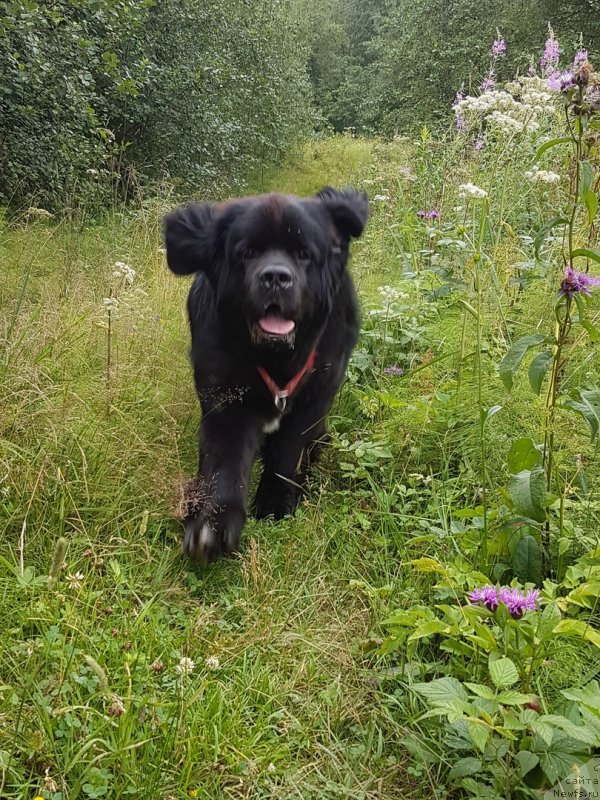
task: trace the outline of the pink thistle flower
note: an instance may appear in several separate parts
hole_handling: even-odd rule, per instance
[[[487,607],[489,610],[494,611],[498,605],[498,595],[496,587],[491,585],[486,585],[471,592],[468,597],[469,601],[474,604],[476,603],[480,603]]]
[[[600,286],[600,277],[592,276],[586,273],[576,272],[572,267],[568,267],[565,271],[563,280],[561,284],[559,295],[571,298],[576,293],[581,293],[588,297],[591,297],[590,287]]]

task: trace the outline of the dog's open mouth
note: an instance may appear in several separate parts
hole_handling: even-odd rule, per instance
[[[296,325],[295,321],[286,317],[281,311],[278,306],[272,305],[265,310],[265,316],[261,317],[254,325],[254,338],[273,341],[278,340],[289,342],[293,339]]]

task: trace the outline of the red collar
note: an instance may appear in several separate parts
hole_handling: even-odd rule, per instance
[[[310,354],[306,362],[299,372],[295,374],[289,382],[281,389],[262,366],[257,366],[257,370],[273,397],[276,408],[281,412],[285,409],[287,400],[294,392],[305,375],[313,369],[317,353],[314,349]]]

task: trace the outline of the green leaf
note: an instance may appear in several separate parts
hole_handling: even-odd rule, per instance
[[[582,638],[600,648],[600,632],[582,620],[566,619],[558,623],[554,630],[554,634],[560,634],[566,636],[577,636]]]
[[[593,713],[596,717],[600,718],[600,690],[597,682],[595,681],[582,688],[575,688],[560,690],[565,698],[572,700],[583,706]]]
[[[496,414],[503,409],[501,405],[495,405],[486,410],[484,407],[480,408],[480,417],[484,425]]]
[[[489,668],[490,676],[495,686],[499,688],[509,687],[515,684],[519,679],[518,671],[513,661],[510,658],[502,657],[495,660],[489,660]]]
[[[428,703],[434,706],[441,706],[453,700],[468,701],[468,694],[460,682],[454,677],[449,676],[436,679],[426,683],[414,683],[412,689],[427,699]]]
[[[597,343],[600,337],[598,329],[591,323],[587,320],[580,320],[581,325],[587,332],[589,336],[592,343]]]
[[[537,447],[532,439],[527,437],[523,437],[514,441],[509,450],[508,457],[508,469],[511,474],[516,474],[524,470],[530,470],[534,467],[542,465],[543,456],[539,447]]]
[[[465,686],[474,694],[479,697],[483,699],[495,701],[496,699],[496,692],[488,686],[482,684],[474,683],[465,683]]]
[[[581,162],[580,169],[581,170],[579,186],[579,200],[583,202],[583,196],[592,186],[594,182],[594,170],[592,165],[589,161],[585,160]]]
[[[448,633],[450,630],[449,626],[440,620],[436,619],[425,622],[418,626],[412,634],[408,637],[408,641],[413,641],[422,638],[441,633]]]
[[[539,761],[539,756],[536,754],[526,750],[517,752],[516,759],[519,765],[520,775],[522,778],[538,765]]]
[[[538,585],[541,583],[541,573],[542,569],[541,560],[541,550],[538,542],[531,534],[526,534],[518,542],[512,561],[514,573],[519,580],[524,583],[529,582]]]
[[[546,490],[546,476],[542,467],[535,467],[531,470],[523,470],[515,475],[511,475],[509,483],[509,493],[517,513],[521,514],[528,518],[542,523],[546,518],[545,508]]]
[[[600,746],[600,740],[597,734],[593,731],[585,727],[577,725],[565,717],[558,715],[542,715],[541,721],[552,725],[561,730],[571,738],[586,743],[592,747],[596,747]]]
[[[482,765],[480,759],[473,757],[467,757],[458,760],[453,766],[449,773],[449,778],[459,778],[480,773]]]
[[[547,234],[555,227],[560,224],[568,224],[568,220],[563,217],[556,217],[541,227],[534,238],[534,252],[536,260],[540,261],[540,250]]]
[[[572,252],[572,258],[583,257],[594,261],[600,264],[600,253],[599,253],[588,248],[578,248]]]
[[[578,388],[579,400],[564,397],[561,401],[561,405],[578,413],[583,417],[589,428],[592,442],[597,437],[600,430],[600,389],[595,387],[588,389]]]
[[[532,388],[536,395],[539,395],[545,375],[553,360],[553,352],[550,350],[543,350],[531,362],[528,372],[529,381]]]
[[[543,334],[530,334],[516,341],[508,351],[502,360],[498,368],[499,375],[506,388],[511,391],[515,374],[528,351],[542,343],[547,341],[547,337]]]
[[[484,722],[474,718],[467,721],[467,729],[469,737],[474,746],[481,752],[484,752],[486,746],[491,732],[489,727]]]
[[[500,704],[509,706],[514,705],[524,705],[530,702],[535,695],[527,694],[514,690],[506,690],[499,693],[495,698]]]
[[[564,137],[558,137],[546,142],[539,147],[534,158],[533,164],[535,164],[547,150],[556,146],[563,144],[571,143],[574,140],[569,135]]]
[[[550,784],[554,784],[571,773],[574,766],[590,759],[589,750],[581,746],[577,747],[576,744],[563,735],[557,732],[540,753],[540,765]]]
[[[583,201],[586,208],[588,212],[588,221],[589,225],[593,225],[596,215],[598,208],[598,198],[595,192],[591,189],[587,189],[583,196]]]

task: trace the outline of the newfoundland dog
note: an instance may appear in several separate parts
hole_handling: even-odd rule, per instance
[[[256,518],[280,518],[292,512],[300,499],[307,470],[325,430],[325,419],[342,381],[351,352],[357,340],[359,322],[356,295],[347,267],[350,238],[360,236],[368,218],[367,196],[352,189],[337,191],[328,187],[309,199],[273,194],[237,199],[218,204],[193,204],[177,209],[165,218],[165,232],[168,267],[177,275],[196,273],[187,302],[192,342],[191,355],[196,389],[202,409],[198,474],[188,493],[183,545],[185,553],[204,563],[237,550],[246,515],[248,485],[252,464],[259,453],[264,467],[253,506]]]

